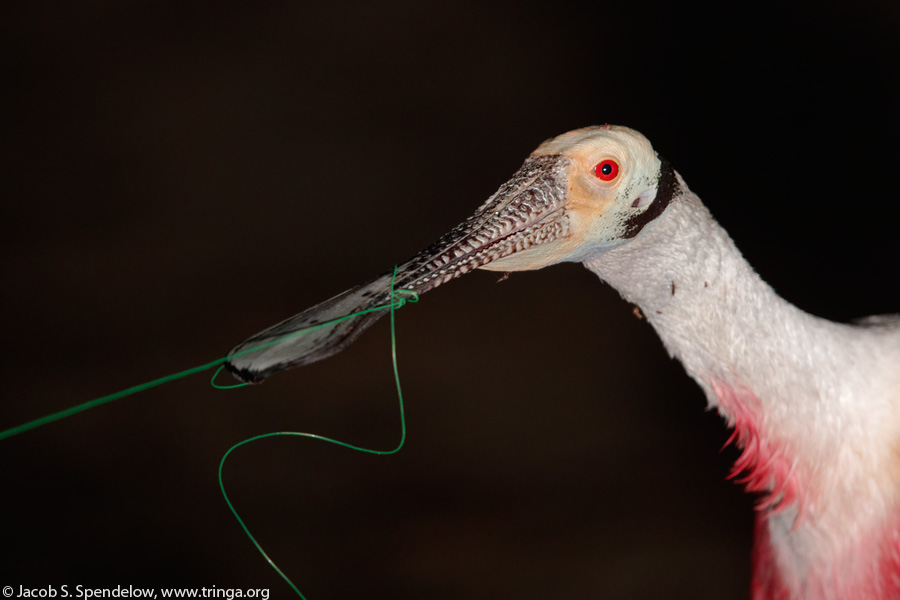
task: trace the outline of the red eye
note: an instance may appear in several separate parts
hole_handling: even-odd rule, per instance
[[[595,175],[603,181],[612,181],[617,177],[619,169],[618,163],[610,159],[606,159],[597,164],[595,168]]]

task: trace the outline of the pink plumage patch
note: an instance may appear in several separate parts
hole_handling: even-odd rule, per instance
[[[752,560],[751,599],[756,600],[790,600],[792,596],[791,589],[786,583],[782,574],[777,567],[777,563],[774,550],[768,528],[768,514],[761,513],[756,516]]]
[[[725,445],[735,442],[742,451],[729,476],[744,484],[747,490],[761,494],[754,536],[751,596],[754,600],[787,600],[798,598],[864,600],[900,599],[900,509],[886,522],[880,522],[825,561],[808,563],[802,572],[795,571],[793,560],[782,560],[794,550],[778,548],[770,533],[769,522],[773,515],[794,504],[798,511],[794,524],[792,536],[801,528],[817,528],[814,508],[805,507],[806,503],[815,501],[807,496],[814,484],[795,458],[792,449],[767,427],[758,399],[748,390],[728,384],[714,383],[713,387],[719,401],[719,411],[734,430]]]
[[[724,446],[734,443],[743,451],[732,468],[729,478],[743,484],[748,491],[763,495],[756,507],[761,510],[768,509],[779,511],[800,500],[802,489],[800,474],[785,445],[766,431],[758,400],[750,391],[727,385],[713,383],[713,387],[719,401],[719,411],[734,430]]]
[[[880,587],[884,590],[884,597],[900,597],[900,514],[898,514],[892,527],[882,533],[884,537],[881,549],[881,559],[879,563],[879,573],[882,583]]]

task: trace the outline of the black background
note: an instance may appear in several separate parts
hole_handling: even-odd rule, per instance
[[[701,196],[762,276],[789,300],[815,314],[839,320],[899,310],[897,210],[899,9],[895,3],[819,3],[815,8],[764,2],[721,10],[683,4],[414,2],[386,3],[106,2],[5,6],[4,111],[3,428],[217,357],[250,334],[381,272],[418,251],[474,211],[542,140],[569,129],[609,121],[644,132]],[[315,442],[277,437],[239,449],[229,460],[224,476],[232,498],[265,549],[310,598],[745,598],[748,591],[753,499],[725,479],[734,451],[717,452],[729,433],[697,389],[625,302],[579,265],[563,265],[497,282],[498,274],[476,272],[398,312],[399,361],[408,410],[409,442],[394,458],[366,456]],[[218,462],[228,446],[256,434],[281,430],[309,431],[364,445],[390,449],[399,437],[386,319],[338,357],[274,378],[260,386],[221,393],[200,374],[0,442],[4,549],[0,585],[119,585],[263,587],[286,599],[291,591],[259,556],[229,513],[215,481]]]

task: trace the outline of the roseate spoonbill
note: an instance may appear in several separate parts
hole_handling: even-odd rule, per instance
[[[830,322],[805,313],[779,297],[750,267],[725,231],[667,161],[659,157],[644,136],[626,127],[600,126],[574,130],[540,144],[519,170],[475,214],[397,269],[395,287],[422,293],[477,268],[502,271],[532,270],[563,261],[581,262],[642,311],[672,356],[678,358],[734,432],[731,439],[743,450],[733,469],[751,492],[760,493],[753,554],[752,596],[757,599],[900,598],[900,315],[867,318],[853,325]],[[371,313],[249,351],[293,331],[390,301],[390,272],[324,302],[250,338],[232,351],[229,369],[244,381],[259,381],[278,370],[323,359],[343,348],[385,311]]]

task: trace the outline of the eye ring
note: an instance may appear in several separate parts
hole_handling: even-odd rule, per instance
[[[598,179],[608,182],[613,180],[618,176],[619,166],[615,160],[609,159],[604,159],[597,164],[594,169],[594,173]]]

